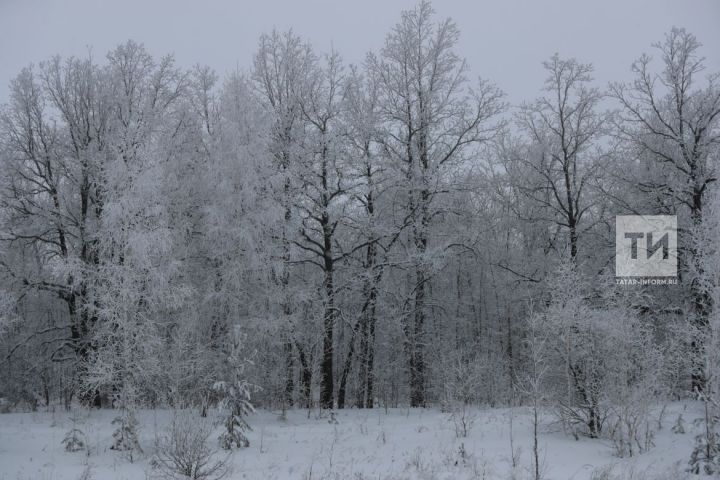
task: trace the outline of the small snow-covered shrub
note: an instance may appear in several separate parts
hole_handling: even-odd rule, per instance
[[[75,452],[83,450],[86,448],[85,435],[83,431],[74,427],[68,431],[62,441],[64,447],[67,452]]]
[[[609,436],[613,444],[616,455],[621,458],[630,457],[648,451],[653,445],[655,432],[650,420],[648,404],[640,402],[628,402],[627,404],[611,408],[608,417],[608,424]]]
[[[113,443],[110,448],[117,451],[124,452],[128,455],[129,460],[132,461],[134,452],[142,453],[138,438],[138,422],[133,412],[126,410],[112,421],[112,425],[117,425],[117,429],[113,434]]]
[[[446,374],[443,389],[443,410],[448,411],[450,415],[449,420],[453,423],[457,438],[464,438],[468,436],[478,415],[472,405],[476,400],[477,392],[481,390],[482,378],[482,371],[479,363],[473,359],[450,358],[445,363],[444,369]]]
[[[223,478],[228,472],[228,466],[226,460],[217,458],[218,453],[216,449],[211,448],[208,443],[212,428],[209,422],[193,415],[188,410],[174,413],[171,423],[165,432],[156,439],[156,451],[151,463],[155,470],[154,477],[168,480],[183,479],[202,480],[217,480]]]
[[[686,473],[681,472],[677,464],[669,468],[666,467],[661,469],[650,467],[646,469],[640,470],[635,466],[631,465],[614,465],[610,464],[597,468],[591,472],[590,480],[689,480],[691,476]]]
[[[715,475],[720,475],[720,435],[716,430],[714,423],[710,420],[708,420],[702,433],[696,436],[695,443],[689,462],[689,472],[694,474]]]
[[[679,414],[671,430],[674,434],[683,434],[685,433],[685,429],[684,420],[682,414]]]
[[[717,427],[717,418],[713,412],[717,407],[708,394],[702,394],[701,396],[704,401],[705,407],[705,418],[701,420],[702,432],[695,437],[695,446],[690,456],[690,464],[688,471],[697,475],[720,475],[720,434]]]
[[[431,466],[427,456],[419,446],[410,453],[408,458],[406,461],[406,468],[410,470],[414,470],[418,472],[427,472]]]
[[[77,425],[79,418],[76,411],[70,418],[72,423],[72,427],[66,434],[61,443],[63,444],[66,451],[73,452],[81,451],[86,449],[85,433],[77,427]]]
[[[660,412],[660,419],[653,417],[653,411],[659,399],[658,392],[662,387],[662,353],[659,347],[654,343],[652,330],[644,323],[624,309],[617,309],[610,312],[611,318],[606,315],[598,317],[612,328],[604,332],[608,345],[616,345],[615,350],[607,352],[604,362],[608,371],[605,375],[606,383],[603,389],[603,400],[608,406],[606,419],[608,434],[618,457],[629,457],[646,452],[654,446],[655,431],[661,426],[664,407]]]
[[[454,425],[455,433],[457,438],[466,438],[469,434],[477,418],[477,415],[474,409],[470,406],[464,403],[459,404],[454,406],[450,415],[450,418]]]
[[[620,289],[609,279],[600,283],[591,280],[572,262],[562,263],[556,272],[556,279],[550,282],[551,292],[547,305],[541,313],[542,339],[548,346],[543,363],[548,366],[547,379],[543,386],[548,399],[554,404],[564,429],[577,439],[580,435],[592,438],[610,437],[617,440],[622,456],[630,455],[650,444],[651,435],[639,440],[640,432],[645,430],[649,416],[646,406],[656,403],[663,373],[663,351],[657,344],[653,328],[633,307],[635,299],[630,291]]]
[[[215,382],[213,389],[219,398],[220,421],[226,429],[219,437],[220,446],[228,451],[234,447],[241,448],[248,447],[250,443],[244,432],[252,430],[246,420],[248,415],[255,411],[250,401],[250,393],[251,385],[244,378],[244,368],[248,362],[242,356],[242,344],[240,335],[236,334],[229,346],[226,359],[228,375],[227,379]]]

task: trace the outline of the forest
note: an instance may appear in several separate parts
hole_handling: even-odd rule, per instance
[[[275,30],[261,36],[249,69],[222,77],[207,66],[181,68],[172,55],[153,57],[142,43],[130,40],[107,52],[79,57],[51,57],[18,71],[0,114],[0,417],[28,412],[55,412],[59,417],[100,414],[112,433],[105,445],[131,462],[156,451],[150,463],[173,478],[230,478],[221,451],[241,453],[260,441],[255,417],[272,414],[275,422],[312,419],[337,430],[347,415],[430,411],[447,418],[458,440],[481,430],[478,411],[523,411],[530,427],[521,476],[471,476],[467,478],[554,478],[543,464],[544,432],[552,426],[569,442],[601,442],[615,459],[652,453],[666,410],[689,404],[698,415],[679,471],[691,475],[720,475],[720,190],[717,179],[720,156],[720,73],[705,68],[701,39],[679,26],[648,42],[631,67],[631,81],[598,84],[592,64],[548,52],[538,96],[513,107],[493,79],[475,78],[456,50],[462,35],[454,21],[438,15],[426,0],[398,16],[380,47],[357,64],[344,63],[341,51],[317,49],[293,30]],[[677,217],[677,282],[628,286],[616,278],[616,216],[669,215]],[[145,411],[174,412],[169,432],[152,447],[138,433],[152,428]],[[63,442],[68,452],[90,443],[74,425]],[[416,478],[311,473],[286,478]],[[667,414],[673,430],[684,430],[683,414]],[[181,454],[197,456],[183,472]]]

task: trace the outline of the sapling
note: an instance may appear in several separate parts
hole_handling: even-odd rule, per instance
[[[226,359],[227,364],[228,378],[214,383],[213,388],[220,398],[219,407],[221,414],[221,422],[224,426],[224,431],[219,438],[220,444],[223,449],[229,450],[235,447],[240,448],[248,447],[250,443],[244,432],[252,430],[245,418],[255,410],[250,401],[250,392],[251,386],[244,378],[243,373],[247,361],[241,357],[241,350],[242,344],[240,336],[236,333],[230,344]]]
[[[113,450],[124,452],[128,455],[129,460],[132,462],[133,458],[133,452],[143,453],[139,443],[138,434],[138,422],[132,410],[126,409],[117,417],[111,423],[118,426],[113,435],[113,443],[110,448]]]
[[[85,433],[77,427],[78,419],[77,412],[74,412],[70,419],[72,423],[72,427],[66,434],[62,441],[63,446],[67,452],[75,452],[87,449],[86,448]]]
[[[701,393],[700,397],[703,402],[704,408],[704,422],[702,422],[702,432],[695,437],[695,445],[689,461],[689,472],[695,474],[716,475],[720,474],[720,434],[717,427],[717,419],[712,410],[717,407],[713,400],[709,394]]]
[[[543,385],[547,371],[547,351],[546,340],[541,334],[544,328],[543,321],[544,317],[534,314],[531,307],[528,319],[528,330],[525,345],[528,357],[528,367],[523,375],[516,381],[518,390],[530,398],[532,411],[533,444],[532,473],[534,480],[540,480],[542,476],[539,452],[539,437],[540,409],[543,398]]]
[[[682,414],[679,414],[671,430],[675,434],[684,434],[685,432],[684,420]]]

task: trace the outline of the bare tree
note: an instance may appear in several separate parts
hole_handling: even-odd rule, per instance
[[[621,103],[622,111],[617,127],[622,139],[632,145],[642,165],[637,183],[642,192],[656,197],[655,205],[663,211],[689,213],[691,222],[687,226],[681,217],[680,265],[685,275],[689,276],[696,339],[692,341],[693,358],[692,389],[703,391],[705,381],[702,363],[704,344],[703,337],[707,335],[709,314],[712,309],[712,299],[699,287],[702,268],[692,244],[692,239],[682,233],[694,230],[703,222],[703,211],[709,189],[717,180],[717,171],[711,158],[720,141],[720,73],[708,74],[706,85],[700,86],[698,77],[705,68],[699,53],[700,44],[694,36],[683,29],[673,28],[663,42],[654,44],[660,55],[664,69],[658,73],[651,72],[651,56],[643,55],[632,65],[636,78],[631,84],[613,83],[610,92]]]
[[[424,351],[427,343],[428,283],[432,281],[432,269],[427,257],[431,239],[430,227],[438,213],[437,197],[446,191],[449,172],[465,161],[473,146],[489,140],[496,134],[498,126],[493,120],[502,109],[501,91],[481,80],[476,91],[467,87],[465,62],[453,52],[459,36],[457,26],[449,19],[433,23],[433,10],[429,2],[424,1],[412,10],[403,12],[401,20],[387,37],[380,56],[369,56],[368,69],[375,77],[380,93],[384,135],[383,148],[392,161],[405,190],[405,210],[412,213],[409,244],[412,267],[412,283],[408,285],[410,298],[404,316],[405,343],[410,383],[411,406],[425,406],[426,363]]]
[[[517,386],[522,393],[530,398],[532,411],[533,440],[533,480],[541,480],[542,476],[540,457],[539,438],[540,417],[544,391],[544,385],[548,371],[547,341],[543,333],[543,317],[536,314],[530,309],[527,325],[527,333],[525,345],[528,358],[526,371],[517,379]]]
[[[301,396],[309,408],[311,401],[311,390],[312,372],[311,351],[297,337],[294,318],[295,310],[290,289],[290,251],[293,189],[291,167],[299,155],[298,145],[302,140],[302,115],[297,96],[300,84],[306,81],[317,60],[310,46],[291,31],[283,33],[274,31],[269,35],[261,36],[258,51],[254,58],[253,83],[263,105],[270,117],[270,130],[268,134],[268,145],[279,178],[272,194],[283,210],[284,220],[276,234],[279,238],[281,264],[275,277],[282,290],[279,307],[284,318],[283,335],[283,346],[287,373],[283,403],[292,403],[292,392],[294,388],[293,369],[293,350],[297,350],[297,363],[299,363]]]
[[[42,64],[39,76],[28,68],[12,84],[12,101],[2,116],[5,142],[9,158],[3,205],[12,214],[10,228],[3,241],[32,245],[42,253],[43,266],[62,265],[63,274],[59,275],[43,267],[39,276],[29,277],[23,272],[12,272],[13,277],[26,287],[52,293],[66,303],[68,314],[68,338],[60,338],[52,357],[60,359],[74,358],[78,361],[79,381],[83,378],[91,348],[95,317],[88,308],[91,286],[88,278],[97,264],[97,242],[93,239],[102,207],[100,196],[101,168],[107,128],[107,110],[103,97],[103,76],[93,61],[71,58],[64,62],[58,57]],[[59,124],[50,120],[55,114],[62,120]],[[96,396],[84,400],[98,402],[100,397]]]
[[[580,63],[574,59],[564,60],[555,55],[543,64],[548,74],[544,89],[548,93],[531,104],[523,105],[518,116],[518,124],[528,136],[530,143],[514,155],[515,165],[509,168],[515,184],[522,193],[546,212],[546,219],[567,231],[570,258],[575,259],[578,253],[579,237],[593,226],[592,219],[588,219],[596,205],[597,197],[593,195],[592,188],[598,184],[603,174],[603,164],[601,155],[595,148],[603,132],[605,118],[596,111],[601,95],[599,90],[590,86],[592,65]]]

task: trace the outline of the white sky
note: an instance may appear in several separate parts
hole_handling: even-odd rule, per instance
[[[225,0],[125,0],[112,2],[103,0],[0,0],[0,103],[7,101],[9,81],[27,64],[44,60],[55,54],[85,56],[89,45],[98,61],[115,45],[129,39],[141,42],[154,54],[174,53],[181,67],[201,63],[212,66],[221,76],[235,68],[248,69],[260,34],[276,27],[280,29],[293,28],[295,32],[309,39],[320,52],[334,46],[348,62],[360,62],[368,50],[381,48],[386,32],[399,20],[400,11],[414,6],[415,0],[360,0],[352,2],[335,0],[263,0],[254,2]],[[720,0],[445,0],[435,0],[434,5],[439,17],[452,17],[458,24],[462,33],[458,52],[467,58],[473,74],[490,79],[505,90],[513,104],[536,96],[545,77],[540,63],[555,52],[595,64],[597,83],[604,85],[611,80],[628,80],[631,62],[674,25],[688,28],[704,44],[703,51],[709,71],[720,72]]]

